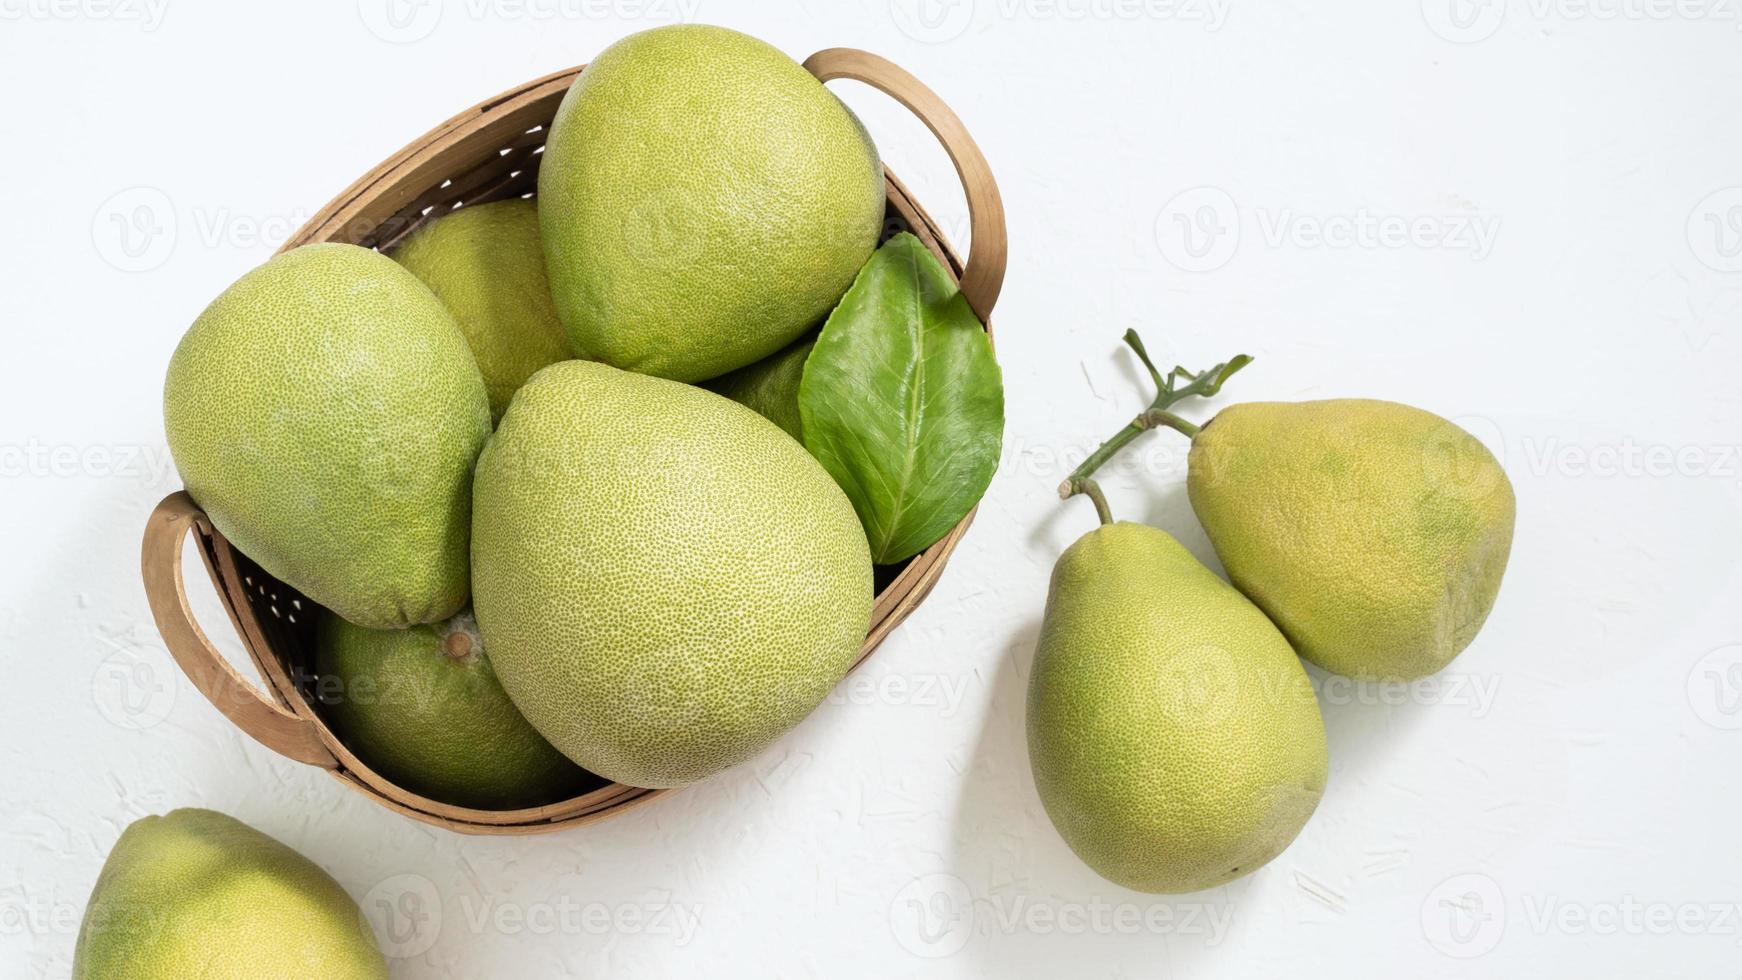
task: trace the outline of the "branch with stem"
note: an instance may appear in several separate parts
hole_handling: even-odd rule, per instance
[[[1156,368],[1135,330],[1126,330],[1123,340],[1134,351],[1156,385],[1158,392],[1151,404],[1086,458],[1058,488],[1062,500],[1080,494],[1089,496],[1103,525],[1114,522],[1104,494],[1092,477],[1096,470],[1142,433],[1160,426],[1173,428],[1190,438],[1196,435],[1200,428],[1168,410],[1175,404],[1188,397],[1209,397],[1215,395],[1230,377],[1251,362],[1252,358],[1243,354],[1196,374],[1177,365],[1165,376]]]

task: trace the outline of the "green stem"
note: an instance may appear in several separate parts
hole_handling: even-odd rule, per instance
[[[1201,427],[1163,409],[1151,408],[1140,414],[1136,420],[1147,428],[1153,428],[1161,426],[1172,428],[1192,439],[1201,431]]]
[[[1059,493],[1063,500],[1081,493],[1090,497],[1103,524],[1113,523],[1104,495],[1091,476],[1126,445],[1149,429],[1164,426],[1175,429],[1190,438],[1195,436],[1202,428],[1168,411],[1171,406],[1188,397],[1209,397],[1215,395],[1230,377],[1251,362],[1252,358],[1243,354],[1196,374],[1176,365],[1165,377],[1156,368],[1136,331],[1128,329],[1123,338],[1136,354],[1159,390],[1152,403],[1087,457],[1060,486]]]
[[[1080,493],[1089,497],[1094,505],[1102,526],[1114,523],[1107,501],[1100,487],[1092,478],[1082,478],[1084,479],[1067,481],[1069,492],[1065,492],[1066,487],[1061,487],[1061,496],[1065,498]]]

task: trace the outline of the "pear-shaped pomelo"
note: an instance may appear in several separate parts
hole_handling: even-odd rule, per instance
[[[719,27],[680,24],[636,33],[608,47],[587,66],[565,97],[551,125],[539,175],[537,199],[555,303],[577,353],[621,368],[688,382],[711,378],[772,354],[826,317],[877,244],[884,212],[884,184],[876,149],[853,114],[798,63],[762,41]]]
[[[575,765],[543,739],[516,709],[497,678],[469,611],[442,623],[397,630],[370,630],[327,614],[319,625],[315,647],[316,692],[332,731],[370,768],[400,786],[437,801],[474,808],[504,810],[547,805],[573,797],[603,782]]]
[[[513,199],[468,207],[445,215],[419,229],[394,250],[391,257],[427,284],[458,321],[485,381],[492,418],[499,418],[515,391],[539,368],[573,356],[550,295],[535,204],[531,200]]]
[[[1432,413],[1383,400],[1340,399],[1309,402],[1237,404],[1221,411],[1195,435],[1189,457],[1188,496],[1233,583],[1269,614],[1303,657],[1326,670],[1360,679],[1410,680],[1437,672],[1470,643],[1493,607],[1510,552],[1516,508],[1512,485],[1495,457],[1467,431]]]
[[[189,493],[222,534],[269,573],[354,623],[382,629],[438,620],[454,614],[467,600],[471,469],[491,426],[482,378],[456,322],[431,291],[406,269],[372,250],[341,244],[314,244],[278,256],[240,278],[209,305],[185,334],[170,362],[164,389],[165,428],[173,458]]]
[[[1068,548],[1055,566],[1028,691],[1028,744],[1036,785],[1047,813],[1071,849],[1098,873],[1119,885],[1151,893],[1183,893],[1209,888],[1255,870],[1283,852],[1315,810],[1327,780],[1327,748],[1321,717],[1306,673],[1284,638],[1260,611],[1163,531],[1139,524],[1116,523],[1093,530]]]
[[[799,409],[798,392],[806,361],[816,342],[816,336],[810,334],[777,353],[708,382],[705,387],[752,409],[767,418],[802,444],[802,420]]]
[[[134,821],[122,834],[105,862],[89,901],[77,941],[72,971],[73,980],[170,980],[244,977],[254,980],[386,980],[387,965],[358,906],[332,877],[293,849],[224,814],[202,809],[182,809]]]
[[[504,687],[533,726],[577,764],[620,783],[653,788],[683,785],[745,760],[800,721],[844,674],[864,639],[872,600],[872,571],[867,543],[852,506],[828,474],[794,440],[754,411],[702,389],[588,362],[566,361],[541,370],[520,391],[480,459],[475,480],[474,607],[483,638]]]

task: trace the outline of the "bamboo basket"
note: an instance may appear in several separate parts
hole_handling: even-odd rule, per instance
[[[538,833],[600,821],[670,792],[607,783],[562,803],[508,812],[451,806],[410,792],[374,772],[339,742],[312,705],[312,639],[320,609],[231,546],[183,490],[167,496],[148,518],[142,546],[142,573],[149,604],[168,650],[193,683],[226,717],[252,737],[287,758],[326,769],[349,789],[421,822],[464,833],[506,835]],[[545,130],[583,65],[532,81],[473,107],[443,123],[363,176],[314,216],[282,248],[330,240],[386,250],[424,223],[459,207],[534,194]],[[965,264],[904,185],[886,168],[886,233],[910,230],[941,259],[990,333],[989,317],[1001,288],[1006,262],[1006,233],[1001,199],[985,159],[954,113],[918,80],[891,62],[863,51],[841,48],[820,51],[803,63],[822,82],[845,77],[868,83],[895,98],[918,116],[945,147],[967,192],[973,251]],[[900,567],[881,569],[869,630],[855,667],[925,599],[974,516],[971,512],[944,538]],[[190,532],[234,628],[267,686],[263,693],[219,654],[192,615],[182,574],[183,539]]]

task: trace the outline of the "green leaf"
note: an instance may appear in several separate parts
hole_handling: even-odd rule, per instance
[[[902,232],[875,251],[824,326],[806,363],[798,395],[804,443],[849,496],[864,526],[875,563],[886,564],[909,558],[943,537],[982,497],[1000,460],[1003,423],[1002,377],[983,327],[943,267],[916,237]]]

